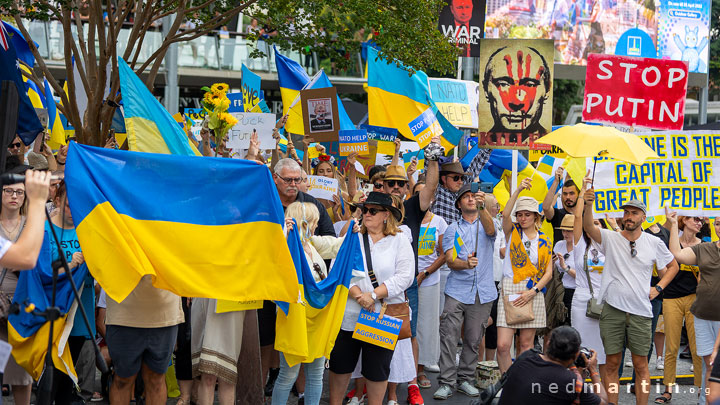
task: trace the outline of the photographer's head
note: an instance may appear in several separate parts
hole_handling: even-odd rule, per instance
[[[577,330],[569,326],[560,326],[551,331],[547,348],[546,354],[550,359],[563,364],[568,367],[572,365],[579,354],[581,346],[581,338]]]

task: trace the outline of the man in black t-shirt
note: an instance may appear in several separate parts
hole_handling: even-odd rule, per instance
[[[542,404],[547,405],[560,404],[566,405],[573,404],[577,398],[580,404],[608,404],[607,394],[600,380],[597,368],[597,356],[594,351],[589,359],[580,353],[581,343],[580,335],[574,328],[567,326],[562,326],[551,331],[546,354],[541,354],[533,349],[525,352],[519,356],[516,362],[508,369],[506,382],[503,387],[499,405],[510,404]],[[575,363],[578,356],[582,356],[586,364],[586,368],[576,368]],[[591,385],[584,384],[584,374],[587,370],[592,381]]]
[[[579,189],[573,180],[569,179],[564,182],[562,188],[561,201],[564,208],[554,208],[555,202],[556,190],[562,179],[564,172],[564,168],[560,167],[556,170],[552,185],[549,187],[548,192],[544,199],[542,204],[543,210],[546,220],[550,222],[554,229],[554,233],[553,237],[554,243],[563,239],[562,235],[562,231],[558,229],[561,225],[564,216],[568,214],[574,214],[574,209],[576,205],[579,193]]]
[[[422,221],[431,204],[438,185],[439,175],[439,167],[437,159],[428,159],[432,154],[426,153],[426,173],[425,186],[418,194],[406,199],[408,192],[408,178],[403,166],[395,164],[388,166],[383,182],[384,193],[395,195],[404,200],[405,215],[403,219],[403,225],[409,226],[412,236],[412,243],[415,259],[415,275],[418,275],[418,249],[419,233]],[[408,403],[415,405],[424,403],[417,384],[417,380],[413,379],[408,385]],[[406,292],[413,315],[418,313],[418,293],[417,278]],[[418,348],[416,337],[417,325],[417,316],[412,316],[411,323],[413,353],[417,366]],[[433,138],[432,142],[439,146],[439,139]],[[388,390],[394,390],[392,383]]]

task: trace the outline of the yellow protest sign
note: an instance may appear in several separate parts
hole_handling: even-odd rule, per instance
[[[263,300],[239,301],[217,300],[216,307],[216,313],[222,313],[242,311],[263,308]]]

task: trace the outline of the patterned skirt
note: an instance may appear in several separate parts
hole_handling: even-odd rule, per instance
[[[237,363],[241,349],[245,311],[215,314],[216,300],[204,298],[196,298],[192,300],[191,311],[192,332],[191,343],[192,372],[194,377],[204,374],[213,375],[231,384],[235,384],[237,379]]]
[[[523,323],[508,326],[506,322],[503,296],[508,296],[512,294],[520,294],[527,290],[527,280],[514,284],[510,278],[503,277],[501,294],[498,301],[497,326],[515,329],[524,329],[528,328],[533,329],[546,328],[545,298],[542,292],[536,295],[532,301],[534,317],[534,320]]]

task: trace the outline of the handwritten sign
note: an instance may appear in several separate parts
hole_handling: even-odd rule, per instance
[[[352,337],[359,340],[381,347],[391,350],[394,350],[400,330],[402,326],[402,320],[386,315],[379,319],[379,313],[371,312],[361,309]]]
[[[583,121],[633,126],[654,129],[679,130],[683,128],[685,100],[688,76],[688,65],[681,61],[598,54],[589,54],[588,59],[583,110]]]
[[[599,159],[595,171],[595,189],[596,199],[594,214],[598,217],[603,217],[605,213],[615,217],[623,215],[621,206],[631,199],[637,199],[644,202],[648,208],[647,217],[664,215],[664,207],[677,211],[680,215],[716,217],[720,215],[720,172],[713,169],[720,167],[720,134],[707,131],[666,131],[637,134],[658,154],[659,158],[648,160],[645,164],[638,166],[607,158]],[[592,158],[586,162],[587,167],[592,167]]]
[[[333,195],[338,195],[338,180],[334,178],[329,178],[321,176],[316,176],[310,175],[308,177],[310,185],[308,189],[308,194],[318,199],[333,200]]]
[[[274,114],[256,113],[231,113],[239,121],[229,132],[228,137],[227,147],[235,149],[248,149],[251,136],[255,130],[258,135],[260,143],[260,149],[271,149],[275,148],[275,141],[272,137],[272,134],[276,119]]]
[[[242,311],[263,308],[263,300],[239,301],[217,300],[216,307],[216,313],[222,313]]]
[[[244,111],[249,111],[258,104],[262,97],[261,94],[261,80],[260,76],[254,73],[243,64],[241,70],[241,82],[242,98],[244,106]]]
[[[433,136],[442,134],[443,132],[437,118],[431,108],[427,108],[423,113],[408,124],[411,132],[419,146],[423,148],[429,144]]]
[[[475,82],[450,79],[434,78],[430,78],[429,81],[431,96],[442,115],[452,124],[457,127],[470,128],[478,129],[478,124],[479,88],[479,83]]]
[[[339,130],[340,156],[347,156],[352,153],[356,153],[360,155],[367,155],[369,151],[367,131],[362,129],[359,130]]]
[[[395,146],[394,143],[399,131],[395,128],[389,128],[364,124],[359,127],[365,129],[367,133],[368,140],[377,140],[377,153],[388,155],[394,155]]]

